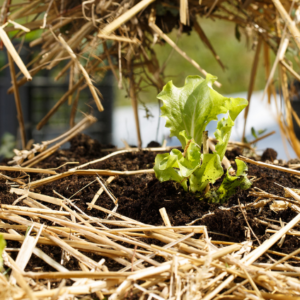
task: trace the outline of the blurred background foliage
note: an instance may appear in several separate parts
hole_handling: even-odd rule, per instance
[[[226,68],[223,70],[209,49],[200,39],[197,33],[193,30],[190,34],[184,33],[180,33],[179,29],[175,30],[169,35],[186,54],[197,62],[204,69],[208,72],[218,77],[218,81],[222,83],[222,87],[217,91],[223,94],[231,94],[244,91],[247,91],[250,79],[250,75],[255,53],[255,43],[251,37],[247,38],[241,28],[237,28],[235,24],[227,21],[202,18],[197,20]],[[161,66],[167,60],[165,72],[165,82],[172,80],[176,86],[182,86],[187,75],[202,75],[187,61],[180,56],[168,43],[153,45]],[[255,85],[255,90],[262,90],[266,82],[262,53],[261,53]],[[139,95],[140,100],[144,103],[156,102],[157,89],[150,87]],[[116,105],[130,105],[130,99],[127,99],[125,90],[118,90],[116,86]],[[275,55],[271,52],[271,59]]]

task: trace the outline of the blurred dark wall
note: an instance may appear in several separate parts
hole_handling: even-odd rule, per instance
[[[52,71],[42,70],[29,82],[19,88],[22,107],[25,124],[26,136],[27,141],[33,138],[36,143],[54,138],[68,130],[70,128],[69,124],[71,109],[67,102],[63,104],[42,129],[38,131],[35,127],[38,123],[62,96],[68,90],[69,80],[67,76],[58,82],[53,79],[58,70],[63,67],[63,62]],[[91,112],[99,120],[84,132],[104,144],[111,143],[112,139],[112,127],[113,91],[113,78],[112,74],[108,72],[103,80],[99,83],[94,84],[99,89],[103,96],[102,103],[104,107],[104,112],[98,112],[88,87],[81,91],[76,115],[76,123],[85,116],[80,112],[86,113]],[[20,136],[18,130],[18,123],[15,102],[13,94],[8,95],[7,91],[11,84],[11,80],[9,68],[7,67],[0,72],[0,140],[5,132],[11,133],[20,141]],[[32,58],[35,52],[25,44],[22,49],[20,56],[26,65]],[[7,54],[5,48],[0,54],[0,64],[3,68],[7,63]],[[19,72],[17,65],[16,72]]]

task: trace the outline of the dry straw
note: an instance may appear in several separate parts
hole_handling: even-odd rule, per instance
[[[257,216],[256,221],[269,228],[266,232],[274,234],[258,247],[252,247],[252,242],[236,243],[210,240],[205,226],[192,225],[184,226],[172,226],[165,207],[160,210],[164,226],[155,226],[142,223],[105,208],[101,206],[101,192],[94,193],[99,204],[87,203],[87,208],[83,211],[65,197],[61,199],[33,192],[21,185],[19,188],[11,188],[11,192],[21,197],[24,201],[14,205],[1,204],[0,226],[4,238],[8,241],[17,241],[21,243],[16,260],[12,260],[9,254],[14,249],[7,249],[3,256],[5,265],[14,269],[7,281],[0,281],[15,299],[30,298],[44,299],[65,293],[83,300],[86,294],[97,293],[98,297],[107,297],[111,300],[122,299],[129,294],[143,296],[152,295],[158,299],[168,299],[173,296],[179,299],[237,299],[256,297],[266,299],[277,299],[291,295],[299,296],[299,268],[291,265],[290,261],[299,260],[299,250],[287,254],[270,250],[273,244],[282,242],[286,235],[300,236],[299,231],[294,228],[300,221],[299,191],[285,188],[286,197],[292,196],[294,200],[260,191],[254,191],[250,194],[259,198],[255,201],[244,206],[234,206],[226,210],[247,209],[252,207],[268,209],[267,205],[270,201],[264,203],[263,198],[269,198],[274,201],[287,201],[298,214],[288,223],[279,224],[272,220],[265,221],[263,217]],[[53,259],[39,248],[42,245],[53,246],[75,259],[80,267],[70,270]],[[33,253],[45,262],[53,267],[55,271],[43,272],[32,270],[26,271]],[[274,254],[283,258],[271,264],[256,262],[267,254]],[[113,218],[102,219],[89,216],[88,207],[99,210]],[[110,271],[106,260],[112,260],[121,265],[119,270]],[[81,165],[68,173],[84,175],[86,165]],[[60,282],[60,288],[47,288],[50,281]],[[101,260],[97,261],[89,257],[88,253],[102,256]],[[278,171],[295,172],[291,169],[278,167]],[[131,151],[131,149],[112,153],[118,155]],[[107,189],[101,181],[102,192]],[[68,286],[64,286],[64,280],[69,280]],[[106,185],[115,178],[109,177]],[[40,180],[39,186],[48,183]],[[146,243],[144,239],[151,239],[151,243]],[[268,167],[270,164],[264,164],[259,167]],[[230,284],[236,279],[240,283]],[[166,150],[158,147],[156,151]],[[101,160],[109,159],[112,154]],[[37,183],[31,182],[31,188]],[[17,168],[22,172],[22,167]],[[111,194],[115,203],[115,197]]]
[[[298,259],[298,251],[288,254],[269,250],[275,243],[281,245],[286,235],[298,236],[300,232],[293,228],[300,222],[299,196],[297,192],[285,187],[286,198],[260,191],[254,191],[250,194],[257,197],[256,201],[233,209],[255,208],[266,209],[271,202],[282,201],[298,213],[289,223],[281,224],[257,216],[257,221],[274,234],[258,247],[253,247],[251,241],[234,243],[210,240],[206,227],[194,225],[207,215],[187,226],[172,226],[166,209],[160,210],[163,226],[154,226],[137,221],[117,213],[117,200],[107,187],[118,176],[135,176],[140,174],[153,173],[153,169],[129,171],[91,169],[93,164],[127,152],[142,151],[169,151],[169,148],[119,150],[104,157],[61,173],[54,170],[43,170],[32,167],[53,153],[64,143],[96,121],[92,116],[86,116],[79,124],[74,124],[74,116],[82,88],[87,84],[99,111],[103,109],[98,92],[93,85],[93,80],[111,69],[120,88],[125,88],[132,101],[137,129],[138,143],[141,148],[141,140],[137,107],[138,93],[146,85],[154,86],[157,90],[161,90],[166,81],[152,45],[161,38],[195,67],[195,71],[205,75],[207,71],[200,67],[201,63],[190,57],[171,40],[165,27],[155,13],[174,9],[179,14],[163,19],[172,26],[184,24],[195,30],[200,38],[208,47],[219,64],[223,65],[201,26],[201,17],[226,20],[236,24],[254,37],[255,53],[249,87],[249,98],[255,87],[255,80],[262,48],[267,82],[265,93],[270,103],[278,68],[285,109],[285,116],[278,108],[278,118],[281,130],[299,154],[299,142],[293,133],[292,116],[296,116],[289,101],[288,74],[298,79],[297,72],[287,59],[286,54],[288,48],[299,49],[299,32],[296,21],[291,15],[291,11],[299,12],[299,4],[295,1],[194,1],[182,0],[177,3],[155,0],[93,1],[75,2],[63,0],[53,1],[22,1],[16,6],[8,0],[3,3],[0,17],[1,25],[8,21],[12,26],[0,26],[0,37],[11,58],[9,64],[12,80],[12,87],[9,92],[14,92],[17,107],[21,101],[18,88],[44,68],[53,69],[63,60],[67,62],[55,79],[70,74],[69,89],[38,124],[38,129],[42,128],[64,102],[71,101],[74,94],[73,111],[70,123],[75,126],[68,132],[54,140],[35,145],[29,150],[17,151],[13,163],[19,166],[1,167],[1,171],[14,171],[13,175],[1,174],[11,192],[18,196],[13,205],[1,204],[0,226],[4,239],[21,243],[19,247],[9,248],[3,253],[4,266],[13,270],[5,276],[0,274],[0,299],[85,299],[96,294],[99,299],[107,298],[113,300],[138,297],[152,299],[299,299],[300,290],[299,269],[290,263]],[[45,185],[72,175],[109,177],[105,182],[99,181],[101,186],[85,209],[55,191],[56,198],[38,192]],[[30,44],[41,48],[35,60],[25,67],[7,34],[18,29],[16,37],[22,37],[28,30],[32,32],[41,28],[44,32]],[[49,272],[30,269],[30,261],[34,259],[33,253],[56,271]],[[300,174],[294,169],[259,163],[240,156],[244,161],[296,175]],[[41,245],[51,246],[62,253],[61,262],[56,261],[40,249]],[[115,205],[114,211],[101,206],[102,192],[108,193]],[[26,177],[18,178],[19,173],[30,175],[31,171],[44,174],[41,180],[31,181]],[[266,259],[266,253],[281,256],[282,260],[272,263],[260,263],[259,259]],[[74,261],[74,269],[68,269],[64,263],[70,256]],[[242,143],[230,143],[231,147],[239,145],[253,152],[251,145]],[[89,209],[97,210],[103,218],[92,217]],[[110,271],[110,262],[117,262],[119,270]],[[272,68],[271,50],[277,56]],[[22,111],[18,109],[19,120],[22,131]],[[14,63],[19,67],[21,74],[15,74]],[[17,250],[16,259],[10,254]],[[223,163],[230,168],[230,160]],[[213,149],[212,138],[208,143]],[[144,76],[137,76],[141,71]]]
[[[87,84],[99,111],[104,110],[99,97],[101,93],[93,86],[93,80],[104,75],[108,70],[112,71],[118,83],[119,88],[125,88],[132,102],[137,130],[138,146],[142,144],[139,124],[137,104],[139,92],[146,86],[153,86],[160,91],[166,82],[163,72],[166,62],[161,65],[152,46],[161,39],[166,42],[186,60],[195,67],[195,71],[205,75],[212,70],[203,70],[200,59],[190,57],[167,35],[175,26],[182,30],[182,25],[186,25],[189,30],[195,29],[199,37],[207,46],[219,64],[224,70],[224,65],[201,26],[201,17],[226,20],[235,23],[246,35],[255,50],[252,69],[249,75],[248,99],[251,104],[251,95],[255,87],[256,75],[260,63],[259,56],[262,48],[267,81],[266,90],[270,104],[272,94],[276,96],[274,83],[277,79],[276,69],[280,70],[279,75],[281,79],[285,79],[287,71],[291,77],[300,80],[296,64],[292,64],[285,56],[287,48],[299,51],[299,31],[297,27],[298,17],[293,17],[294,12],[299,16],[299,5],[297,1],[217,1],[204,1],[181,0],[176,4],[155,0],[144,0],[104,1],[94,0],[76,4],[63,0],[42,2],[38,0],[28,2],[23,0],[18,7],[6,0],[1,8],[1,21],[10,25],[0,27],[0,35],[6,48],[25,77],[14,76],[13,67],[10,62],[13,86],[9,91],[15,93],[16,103],[20,102],[17,89],[43,68],[51,69],[56,68],[62,59],[67,62],[55,79],[70,73],[69,89],[40,122],[36,128],[41,129],[56,112],[59,107],[68,99],[70,103],[74,94],[70,124],[74,125],[74,115],[79,99],[79,91]],[[6,33],[18,29],[16,37],[22,37],[29,31],[33,32],[43,28],[43,33],[29,44],[33,46],[39,46],[41,50],[37,57],[25,67]],[[292,116],[297,119],[296,114],[289,103],[289,93],[285,84],[280,86],[285,100],[286,114],[278,109],[278,119],[282,133],[292,145],[298,155],[299,143],[293,132]],[[272,68],[270,52],[277,56]],[[22,133],[22,114],[19,110],[20,129]],[[294,61],[299,61],[295,53]],[[214,82],[219,87],[221,83]],[[247,120],[247,110],[244,116]]]

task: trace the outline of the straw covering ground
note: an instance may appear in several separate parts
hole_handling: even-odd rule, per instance
[[[78,136],[72,143],[72,150],[58,150],[61,145],[95,122],[95,118],[87,116],[76,125],[74,120],[81,90],[87,85],[98,108],[102,112],[101,93],[93,86],[93,80],[101,79],[108,70],[112,71],[119,87],[126,89],[135,113],[138,143],[141,148],[137,105],[138,93],[148,85],[155,86],[159,92],[165,83],[164,70],[166,64],[160,65],[152,47],[154,43],[168,44],[195,67],[195,73],[205,74],[211,71],[201,69],[201,63],[186,55],[167,34],[176,28],[185,34],[195,29],[200,38],[209,48],[220,65],[224,66],[201,26],[201,18],[224,19],[237,25],[237,37],[240,31],[246,34],[255,53],[249,84],[248,97],[250,104],[260,55],[262,51],[266,73],[266,93],[270,103],[272,94],[278,106],[278,121],[283,134],[292,145],[296,153],[300,155],[299,142],[294,134],[292,117],[300,124],[299,119],[291,107],[288,77],[299,79],[297,72],[298,55],[300,47],[298,24],[299,18],[299,1],[264,1],[211,1],[97,0],[83,1],[51,0],[20,1],[16,4],[9,0],[4,0],[0,16],[0,36],[2,45],[7,51],[12,83],[9,93],[14,93],[17,108],[22,148],[10,162],[1,164],[0,182],[1,220],[0,227],[8,246],[2,253],[6,272],[0,274],[0,299],[188,299],[299,299],[300,290],[299,271],[299,200],[299,160],[282,166],[271,153],[265,158],[274,162],[263,165],[247,158],[239,157],[249,163],[249,173],[254,188],[251,192],[241,191],[230,199],[224,208],[197,199],[171,183],[159,183],[153,175],[153,164],[156,153],[171,150],[163,146],[146,149],[129,148],[118,152],[109,145],[106,150],[94,141]],[[58,70],[56,80],[63,76],[69,75],[69,89],[37,125],[38,129],[42,128],[64,102],[71,104],[70,131],[56,139],[37,144],[27,149],[19,88],[44,68]],[[39,47],[40,51],[29,65],[24,65],[11,41],[42,28],[42,34],[31,42],[30,47]],[[231,147],[239,145],[242,149],[226,152],[228,169],[236,155],[245,153],[255,155],[251,144],[231,143]],[[283,100],[280,107],[275,85],[278,77]],[[273,63],[270,58],[271,51],[277,56]],[[20,73],[15,70],[15,64],[19,67]],[[222,83],[215,82],[216,89]]]
[[[292,118],[294,117],[299,125],[299,119],[291,107],[288,86],[288,78],[300,80],[298,55],[300,43],[299,39],[300,33],[297,26],[300,14],[298,1],[278,0],[253,1],[249,0],[230,1],[220,0],[211,1],[185,0],[176,1],[144,0],[102,1],[98,0],[82,1],[51,0],[20,1],[16,5],[9,0],[5,0],[1,9],[0,22],[4,24],[0,30],[1,39],[8,52],[13,85],[9,92],[14,93],[18,109],[18,116],[24,149],[26,141],[18,88],[44,69],[57,69],[56,81],[63,76],[69,75],[69,89],[37,125],[38,130],[42,128],[64,102],[68,101],[72,106],[70,114],[70,125],[74,126],[75,115],[82,88],[88,86],[98,109],[102,112],[101,93],[93,87],[93,80],[100,80],[108,70],[112,71],[119,87],[125,89],[131,101],[135,116],[138,141],[138,146],[142,146],[139,126],[137,105],[139,92],[152,85],[160,92],[166,81],[164,72],[168,59],[160,66],[153,44],[168,44],[195,68],[195,73],[205,75],[213,71],[201,69],[201,61],[196,61],[177,46],[168,34],[175,28],[185,34],[195,30],[199,36],[199,41],[208,47],[222,68],[225,64],[220,60],[218,53],[201,27],[201,18],[222,19],[236,24],[236,38],[241,34],[246,34],[249,48],[255,50],[252,70],[245,70],[249,75],[248,101],[255,87],[255,81],[258,63],[264,63],[266,78],[265,93],[270,101],[273,94],[278,107],[278,120],[283,134],[293,146],[295,151],[299,156],[299,142],[294,134]],[[39,36],[31,42],[30,47],[39,47],[39,53],[28,66],[24,65],[8,36],[13,31],[13,39],[23,37],[29,32],[39,32]],[[276,88],[282,91],[284,106],[279,110],[280,99],[276,95]],[[18,65],[22,73],[16,73],[13,61]],[[276,55],[275,61],[271,61],[271,52]],[[215,82],[216,88],[222,84]],[[248,109],[244,114],[247,120]],[[280,83],[275,87],[276,82]]]
[[[158,147],[139,150],[135,148],[117,151],[109,146],[102,146],[82,134],[71,141],[71,149],[57,151],[33,168],[10,167],[5,164],[1,164],[0,195],[1,199],[0,226],[2,233],[7,242],[7,247],[3,253],[6,275],[1,275],[1,299],[83,299],[133,299],[137,298],[174,299],[285,299],[288,294],[291,299],[299,299],[299,237],[298,224],[300,220],[298,190],[290,189],[299,187],[299,161],[293,161],[288,165],[280,166],[275,159],[275,164],[257,162],[241,157],[249,162],[249,175],[253,182],[253,189],[248,196],[248,191],[241,191],[230,199],[224,208],[202,201],[170,182],[160,183],[155,177],[152,169],[155,155],[170,149]],[[241,148],[235,148],[225,154],[231,160],[242,152]]]

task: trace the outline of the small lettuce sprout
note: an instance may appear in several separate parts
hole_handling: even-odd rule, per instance
[[[209,184],[212,184],[224,174],[221,162],[224,156],[234,122],[238,115],[248,104],[247,100],[240,98],[230,98],[224,97],[212,88],[212,84],[218,78],[208,74],[205,80],[199,76],[188,76],[183,87],[179,88],[173,85],[172,81],[168,82],[164,87],[162,91],[157,97],[163,102],[163,106],[161,107],[162,115],[166,120],[166,127],[170,128],[171,136],[175,136],[180,140],[184,152],[174,149],[170,153],[160,154],[156,155],[154,169],[156,177],[162,182],[172,180],[178,183],[183,187],[185,191],[202,194],[211,201],[221,203],[226,201],[235,192],[237,188],[246,189],[250,187],[251,183],[248,179],[246,174],[247,170],[247,165],[240,160],[236,160],[237,168],[236,176],[232,176],[227,172],[223,181],[218,190],[214,190],[208,191]],[[227,116],[218,121],[216,131],[214,134],[218,142],[214,153],[201,153],[202,137],[207,125],[213,120],[217,121],[219,114],[227,114]]]

